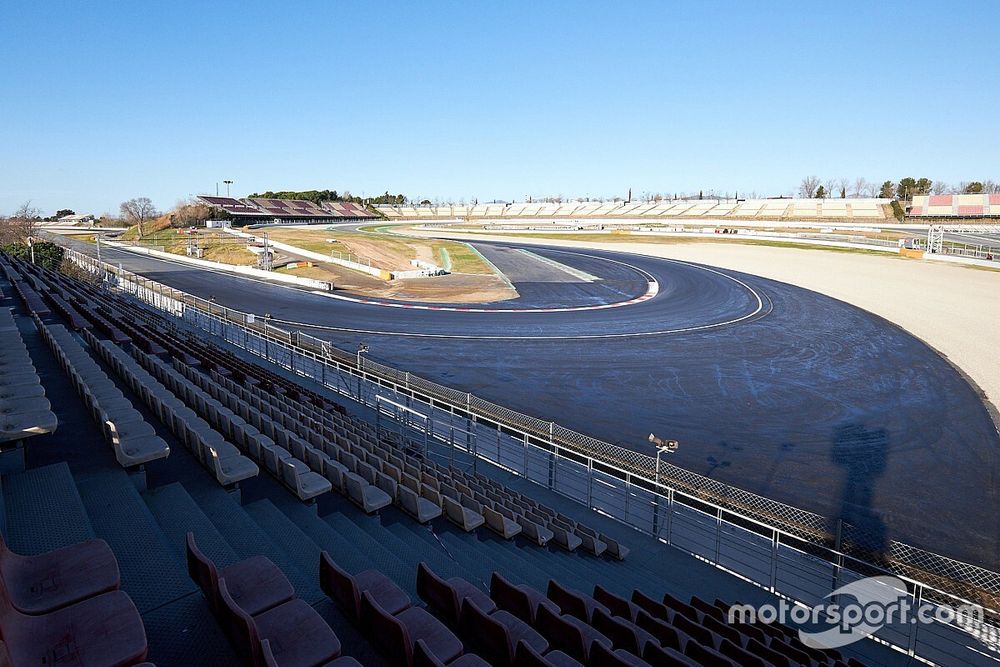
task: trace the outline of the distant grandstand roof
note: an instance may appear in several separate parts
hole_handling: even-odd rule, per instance
[[[530,203],[459,205],[376,205],[376,209],[388,218],[439,219],[472,218],[675,218],[708,218],[776,220],[835,220],[871,222],[886,219],[887,214],[883,207],[889,203],[889,199],[802,199],[781,198],[777,199],[725,200],[720,199],[668,200],[649,202],[603,202]]]
[[[926,195],[914,196],[908,212],[909,216],[952,218],[985,217],[1000,217],[1000,194],[961,194],[957,195]]]
[[[276,217],[332,217],[330,213],[314,202],[306,200],[292,200],[257,198],[252,198],[248,200],[264,211]]]
[[[292,200],[261,198],[253,198],[242,200],[230,197],[199,195],[198,199],[207,204],[221,209],[239,218],[264,220],[277,218],[288,219],[304,219],[327,220],[343,218],[369,218],[376,217],[361,205],[349,202],[325,202],[321,205],[307,200]]]
[[[216,196],[199,195],[198,198],[205,203],[223,210],[235,216],[249,216],[258,217],[262,215],[262,211],[256,207],[245,203],[236,198]]]
[[[339,216],[346,217],[376,217],[361,205],[351,202],[323,202],[323,207]]]

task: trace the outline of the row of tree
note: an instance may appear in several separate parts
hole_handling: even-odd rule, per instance
[[[348,191],[339,194],[337,190],[309,190],[305,191],[268,191],[261,193],[254,193],[249,195],[250,198],[285,199],[292,199],[307,200],[318,204],[325,201],[336,202],[350,202],[360,204],[388,204],[399,205],[407,203],[408,199],[404,194],[390,194],[387,190],[384,194],[371,197],[362,197],[353,195]]]
[[[64,253],[62,247],[53,243],[36,239],[37,224],[43,220],[39,210],[28,201],[23,204],[11,215],[0,215],[0,250],[12,256],[29,261],[34,261],[45,268],[58,269],[62,263]]]
[[[1000,193],[1000,183],[989,180],[983,181],[961,182],[953,187],[944,182],[931,180],[925,177],[917,178],[909,177],[903,178],[896,182],[886,180],[879,186],[874,182],[869,182],[863,176],[850,181],[845,178],[827,180],[823,182],[816,176],[806,176],[799,184],[798,195],[804,198],[846,198],[877,197],[900,200],[910,200],[914,196],[923,195]]]

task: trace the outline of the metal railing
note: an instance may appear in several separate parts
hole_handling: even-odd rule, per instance
[[[550,422],[540,420],[345,351],[315,337],[275,327],[262,318],[201,299],[71,250],[66,255],[120,290],[196,328],[376,410],[376,415],[393,415],[429,437],[508,470],[786,598],[813,607],[835,588],[865,576],[890,574],[900,578],[914,607],[982,606],[987,622],[971,623],[966,620],[882,628],[874,638],[921,660],[938,663],[993,664],[1000,662],[997,602],[1000,597],[1000,574],[893,541],[885,553],[872,552],[860,530],[844,523],[832,528],[825,518],[739,489],[660,461],[659,471],[654,458],[597,440]],[[386,404],[406,408],[388,411]]]

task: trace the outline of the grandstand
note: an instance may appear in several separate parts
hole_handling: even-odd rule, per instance
[[[890,219],[892,215],[888,199],[781,199],[725,200],[679,200],[652,202],[578,202],[556,203],[520,202],[500,204],[418,206],[408,205],[376,205],[376,210],[388,219],[438,220],[473,219],[521,219],[564,218],[568,219],[615,218],[639,220],[704,218],[741,220],[812,221],[816,220],[874,222]]]
[[[247,223],[279,221],[286,222],[328,222],[332,221],[369,219],[377,217],[361,205],[351,202],[323,202],[319,204],[306,200],[292,200],[257,198],[240,199],[229,197],[199,195],[198,199],[205,204],[225,211],[236,219]]]
[[[533,482],[443,445],[421,442],[414,431],[386,428],[371,411],[292,372],[165,316],[130,296],[0,255],[0,313],[9,319],[0,332],[27,352],[3,358],[17,364],[22,387],[39,387],[48,399],[26,406],[41,428],[17,434],[17,446],[3,451],[0,625],[11,664],[50,664],[45,657],[72,648],[82,664],[252,665],[788,665],[903,664],[905,656],[869,641],[832,651],[803,645],[795,631],[779,624],[728,625],[728,602],[775,602],[775,596]],[[30,574],[45,563],[63,564],[54,579],[38,588]]]
[[[1000,218],[1000,194],[961,194],[959,195],[930,195],[914,196],[911,205],[907,211],[907,215],[911,217],[932,218]]]

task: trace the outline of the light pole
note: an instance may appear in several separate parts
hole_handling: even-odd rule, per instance
[[[363,404],[362,395],[362,355],[367,353],[369,350],[368,344],[362,342],[358,344],[357,351],[357,362],[356,362],[358,373],[358,401]]]
[[[226,186],[227,193],[227,197],[231,196],[230,195],[230,185],[234,183],[234,181],[232,180],[224,180],[223,182]]]
[[[654,481],[658,487],[660,484],[660,458],[663,453],[669,454],[675,452],[679,446],[678,440],[664,440],[650,433],[648,440],[656,446],[655,472]]]

